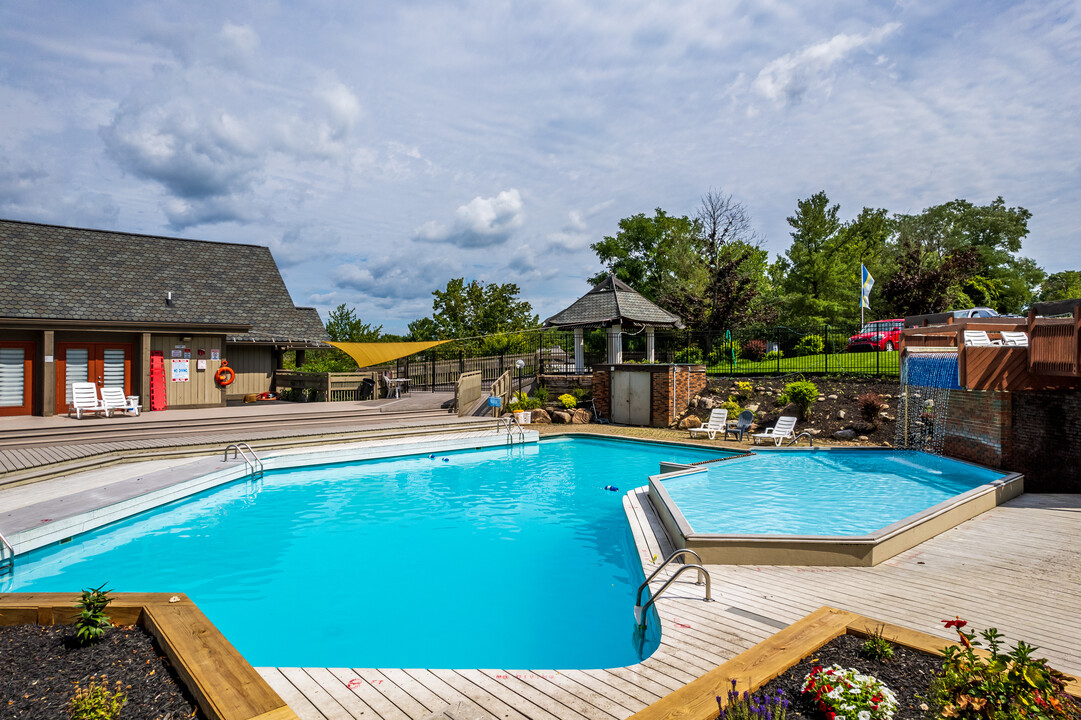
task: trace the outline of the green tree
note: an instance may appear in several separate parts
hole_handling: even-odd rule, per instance
[[[1081,271],[1073,270],[1066,270],[1049,275],[1040,286],[1039,300],[1046,302],[1081,298]]]
[[[593,285],[602,281],[610,271],[649,300],[657,302],[664,296],[680,292],[688,285],[701,284],[705,279],[694,247],[700,233],[700,225],[686,216],[680,217],[669,216],[664,210],[657,208],[652,218],[640,214],[620,219],[618,233],[590,245],[600,260],[608,269],[590,278],[589,282]]]
[[[355,308],[347,308],[345,304],[341,304],[329,313],[325,327],[332,340],[340,342],[377,342],[383,337],[382,326],[374,327],[370,324],[364,323],[356,314]]]
[[[792,228],[792,244],[785,253],[785,257],[778,260],[775,275],[783,278],[781,287],[787,316],[790,322],[815,323],[835,321],[845,313],[842,285],[844,278],[841,250],[844,246],[838,203],[831,206],[825,191],[821,191],[808,198],[797,201],[797,212],[786,220]],[[852,296],[849,292],[849,304]]]
[[[444,289],[433,291],[433,314],[431,318],[424,318],[409,324],[410,334],[418,339],[445,339],[464,338],[518,331],[538,326],[540,322],[530,303],[519,299],[520,289],[516,283],[488,284],[474,280],[466,284],[464,277],[449,280]]]

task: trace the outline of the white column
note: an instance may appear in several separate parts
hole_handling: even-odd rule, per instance
[[[622,353],[621,325],[616,324],[608,327],[608,364],[621,364],[623,360]]]
[[[654,328],[651,326],[647,326],[645,330],[646,336],[646,361],[649,363],[655,363],[655,339]]]
[[[575,372],[581,375],[584,371],[584,346],[583,344],[584,332],[583,328],[574,328],[574,352]]]

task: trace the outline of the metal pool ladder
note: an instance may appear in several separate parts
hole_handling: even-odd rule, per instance
[[[0,576],[13,573],[14,567],[15,553],[13,547],[4,536],[0,533]]]
[[[683,572],[693,569],[698,570],[698,580],[696,584],[705,584],[705,598],[707,602],[711,602],[711,582],[710,575],[701,564],[702,560],[695,551],[688,549],[679,549],[669,555],[638,588],[634,610],[635,621],[641,628],[645,628],[648,609]],[[678,569],[675,573],[643,606],[641,602],[642,593],[656,576],[675,559],[683,555],[689,555],[694,556],[700,564],[687,564]]]
[[[250,446],[244,442],[239,442],[228,445],[224,452],[224,460],[228,460],[228,454],[231,449],[234,453],[233,459],[242,458],[249,473],[251,479],[262,479],[264,470],[263,464],[261,460]]]
[[[525,443],[525,439],[524,431],[517,419],[512,413],[498,418],[498,421],[501,427],[505,428],[509,444],[514,444],[515,428],[521,443]]]

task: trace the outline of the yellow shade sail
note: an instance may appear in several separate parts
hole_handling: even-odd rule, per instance
[[[343,351],[355,360],[361,368],[377,365],[411,355],[451,341],[416,342],[357,343],[353,342],[327,342],[331,345]]]

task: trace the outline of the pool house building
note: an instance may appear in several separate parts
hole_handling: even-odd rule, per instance
[[[122,386],[127,396],[138,396],[142,409],[151,410],[152,380],[157,385],[155,407],[188,408],[223,406],[232,397],[269,391],[285,350],[322,347],[327,334],[314,308],[295,307],[268,247],[184,239],[0,220],[0,407],[0,416],[66,414],[73,382],[93,382],[100,386]],[[225,362],[237,374],[226,388],[215,382],[215,374]]]

